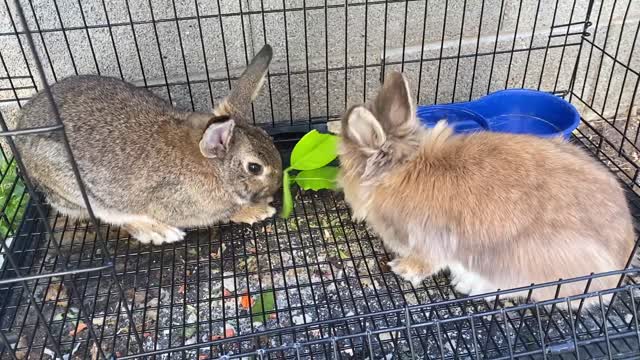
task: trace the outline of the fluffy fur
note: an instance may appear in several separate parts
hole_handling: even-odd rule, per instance
[[[341,180],[346,199],[353,209],[354,217],[366,221],[381,237],[385,245],[400,256],[390,263],[392,270],[414,284],[443,269],[450,269],[452,283],[458,291],[472,295],[608,271],[622,269],[633,250],[634,236],[631,216],[621,187],[614,176],[580,149],[560,139],[546,139],[530,136],[483,132],[466,136],[456,136],[443,120],[430,130],[423,128],[416,119],[408,84],[400,73],[392,73],[372,103],[352,108],[342,119],[340,154],[342,169]],[[616,286],[620,276],[596,279],[589,285],[589,292]],[[559,297],[584,293],[586,281],[561,286]],[[557,287],[545,287],[533,292],[534,300],[555,299]]]
[[[266,132],[248,123],[246,114],[265,77],[272,55],[271,48],[267,45],[256,56],[237,82],[231,94],[211,114],[180,111],[146,89],[137,88],[118,79],[98,76],[78,76],[65,79],[50,88],[65,126],[67,136],[94,211],[97,217],[106,222],[124,226],[137,240],[158,244],[183,240],[184,234],[179,228],[202,226],[229,220],[250,223],[272,216],[276,210],[268,204],[281,181],[282,166],[279,154]],[[65,150],[61,132],[40,136],[18,137],[15,141],[26,164],[30,176],[45,193],[50,204],[62,213],[79,218],[87,217],[87,212]],[[18,115],[17,126],[23,128],[52,125],[54,120],[48,97],[42,91],[29,101]],[[250,162],[262,165],[264,170],[258,176],[247,171]]]

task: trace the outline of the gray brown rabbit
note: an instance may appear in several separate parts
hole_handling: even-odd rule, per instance
[[[271,46],[265,45],[237,81],[230,95],[210,113],[189,112],[177,110],[164,100],[150,92],[114,78],[95,76],[77,76],[64,79],[51,87],[52,91],[93,210],[98,218],[111,224],[122,225],[141,242],[159,244],[183,240],[185,234],[180,228],[204,226],[227,221],[253,223],[272,216],[276,210],[268,204],[280,185],[282,170],[281,158],[271,139],[264,130],[249,124],[247,113],[265,78],[272,55]],[[61,132],[44,135],[17,137],[16,142],[31,177],[46,195],[49,203],[62,214],[84,219],[88,214],[63,145]],[[17,117],[18,128],[52,125],[55,120],[46,94],[41,92],[27,103]]]
[[[341,180],[346,199],[353,209],[354,217],[365,221],[379,234],[385,245],[400,256],[390,263],[391,270],[408,281],[418,285],[425,277],[447,268],[451,271],[452,283],[457,291],[473,295],[597,273],[623,269],[634,248],[634,233],[631,216],[621,187],[613,174],[577,147],[560,139],[545,139],[533,136],[486,132],[463,136],[455,135],[446,122],[440,122],[432,129],[425,129],[416,118],[414,105],[407,82],[400,73],[391,73],[373,103],[352,107],[342,119],[341,130],[340,161],[342,168]],[[620,275],[593,279],[587,291],[595,291],[616,287]],[[586,281],[562,285],[558,296],[563,297],[585,293]],[[552,286],[533,291],[533,300],[554,299],[557,288]],[[588,300],[588,305],[598,301],[596,295]],[[526,291],[513,296],[527,296]]]

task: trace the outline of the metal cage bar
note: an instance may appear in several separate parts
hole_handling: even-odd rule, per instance
[[[225,225],[191,230],[186,242],[153,247],[140,244],[118,228],[101,223],[95,218],[48,84],[70,75],[92,73],[118,77],[149,89],[180,107],[205,112],[225,94],[260,43],[272,43],[276,55],[264,89],[252,107],[253,122],[269,130],[286,157],[293,141],[312,128],[325,129],[327,121],[338,119],[346,107],[372,97],[387,71],[400,69],[408,76],[419,104],[466,101],[503,88],[534,88],[565,97],[579,109],[583,120],[573,139],[614,171],[627,187],[633,213],[640,216],[638,87],[640,83],[640,57],[636,50],[640,24],[640,4],[631,0],[556,0],[548,5],[541,0],[424,1],[408,0],[193,1],[157,0],[48,0],[35,4],[30,0],[5,1],[0,16],[0,48],[0,238],[0,358],[107,358],[238,359],[252,356],[261,359],[390,358],[488,358],[497,359],[634,357],[640,354],[637,268],[561,280],[472,297],[455,293],[445,273],[414,287],[396,278],[385,265],[390,257],[378,238],[353,221],[342,195],[331,192],[297,192],[292,219],[274,218],[253,226]],[[61,134],[91,220],[87,224],[74,221],[48,208],[30,179],[12,139],[19,136],[43,136]],[[53,125],[19,130],[10,125],[12,107],[18,109],[38,90],[44,91],[53,105]],[[619,287],[600,292],[589,291],[592,280],[606,275],[620,278]],[[584,284],[584,293],[570,298],[558,297],[561,288],[569,283]],[[543,287],[556,290],[556,298],[541,302],[531,301],[532,292]],[[528,298],[513,302],[508,294],[526,290]],[[597,299],[599,306],[590,310],[582,306],[587,299]],[[262,311],[250,304],[260,301]]]

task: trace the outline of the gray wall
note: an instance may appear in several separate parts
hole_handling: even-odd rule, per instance
[[[419,101],[424,104],[468,100],[505,87],[526,87],[560,91],[568,89],[580,50],[575,90],[583,101],[594,104],[600,113],[629,111],[638,77],[623,66],[640,69],[638,50],[631,56],[640,14],[640,2],[630,0],[595,2],[591,16],[590,40],[618,59],[620,64],[588,44],[580,47],[582,24],[586,17],[589,0],[470,0],[429,1],[425,11],[425,1],[390,2],[378,1],[328,1],[329,9],[319,0],[284,0],[287,11],[283,11],[283,0],[256,0],[220,1],[220,12],[216,0],[118,0],[36,0],[31,3],[21,0],[32,30],[42,29],[34,36],[49,82],[79,72],[117,76],[140,85],[179,84],[168,86],[153,86],[152,90],[166,97],[181,107],[190,108],[205,110],[228,90],[227,72],[236,77],[250,56],[258,50],[266,39],[276,51],[268,91],[263,91],[255,106],[257,122],[286,121],[339,115],[346,106],[371,96],[379,85],[383,48],[387,64],[405,60],[404,70],[411,79],[415,95],[420,84]],[[18,22],[12,0],[8,8],[0,5],[0,52],[3,62],[0,72],[0,109],[9,117],[16,98],[27,99],[34,91],[28,68],[35,69],[24,35],[16,36],[11,20]],[[575,96],[572,100],[587,117],[592,115]],[[8,76],[19,90],[11,92]],[[401,65],[387,65],[386,70],[401,69]]]

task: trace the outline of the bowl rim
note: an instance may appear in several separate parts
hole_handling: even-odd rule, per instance
[[[467,120],[474,122],[481,128],[485,130],[491,130],[491,127],[487,119],[483,116],[469,109],[452,106],[448,106],[444,104],[436,104],[438,105],[420,106],[417,107],[422,109],[422,113],[427,112],[431,110],[444,110],[454,112],[459,112],[471,115]],[[418,109],[416,109],[416,113],[419,118],[425,122],[425,120],[421,118],[421,111]],[[432,124],[438,123],[437,121]]]
[[[430,108],[435,108],[469,113],[484,120],[488,127],[481,127],[487,130],[491,131],[491,124],[485,117],[473,111],[459,107],[461,105],[486,101],[486,99],[496,95],[523,94],[527,94],[547,99],[569,111],[572,115],[572,121],[566,126],[559,127],[559,130],[553,133],[544,135],[538,134],[532,134],[538,136],[551,137],[562,134],[566,137],[571,134],[579,126],[581,119],[579,112],[572,104],[561,96],[547,92],[538,90],[521,88],[514,88],[499,90],[483,96],[477,99],[468,101],[444,104],[420,105],[416,106],[416,113],[420,118],[420,112]]]

